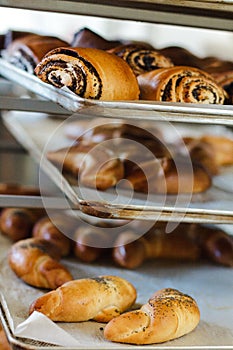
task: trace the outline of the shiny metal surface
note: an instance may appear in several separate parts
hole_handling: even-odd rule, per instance
[[[30,91],[51,101],[51,105],[48,104],[48,113],[52,110],[56,111],[52,104],[54,102],[63,107],[63,110],[70,111],[64,114],[71,113],[69,114],[78,113],[84,115],[96,117],[118,118],[125,119],[138,119],[158,121],[164,121],[188,123],[209,124],[233,125],[233,106],[225,105],[207,105],[176,103],[153,102],[147,101],[134,101],[130,102],[124,101],[122,102],[100,101],[85,99],[79,97],[71,92],[64,89],[58,89],[51,85],[44,83],[35,76],[27,73],[11,65],[3,59],[0,59],[0,74],[6,78],[19,84]],[[12,110],[17,109],[17,104],[9,102],[7,108]],[[26,110],[30,110],[29,105],[35,111],[33,104],[29,102],[26,106]],[[21,102],[21,107],[23,107]]]
[[[171,0],[167,1],[163,0],[102,0],[97,2],[93,0],[86,1],[66,0],[39,0],[41,1],[33,0],[29,1],[23,0],[0,0],[0,6],[35,10],[44,11],[60,12],[74,14],[103,17],[108,18],[124,19],[136,21],[142,21],[177,25],[199,27],[212,29],[233,30],[233,20],[232,22],[233,7],[231,1],[221,1],[211,0],[203,1],[183,0],[185,1]]]
[[[103,192],[77,186],[60,172],[46,157],[46,150],[64,147],[67,142],[63,132],[64,123],[60,119],[48,118],[39,115],[32,116],[28,118],[25,114],[18,112],[11,112],[4,114],[4,123],[15,137],[28,151],[48,177],[52,180],[64,195],[64,201],[68,197],[67,206],[72,203],[71,207],[79,209],[84,213],[92,216],[110,219],[138,219],[145,220],[178,221],[208,223],[233,223],[233,204],[232,199],[233,187],[231,186],[233,174],[230,168],[227,174],[222,173],[220,183],[216,180],[209,190],[192,196],[186,195],[171,196],[167,195],[165,201],[162,195],[150,195],[149,200],[146,195],[137,194],[133,196],[126,191],[117,193],[114,189]],[[46,208],[46,197],[43,202]]]

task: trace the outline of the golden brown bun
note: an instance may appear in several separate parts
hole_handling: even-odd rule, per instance
[[[13,241],[18,241],[22,239],[27,238],[31,235],[33,227],[36,221],[44,215],[45,211],[42,209],[36,209],[14,208],[4,208],[1,213],[0,220],[0,229],[2,233],[7,236]]]
[[[24,240],[19,241],[12,246],[8,254],[8,261],[11,268],[19,278],[20,278],[27,284],[37,287],[50,289],[54,289],[66,282],[72,280],[72,277],[68,270],[56,260],[60,258],[60,252],[57,252],[56,247],[45,240],[34,238],[29,238]]]
[[[105,255],[108,251],[111,246],[111,235],[108,231],[104,230],[100,227],[95,227],[91,225],[82,226],[77,229],[74,233],[73,239],[74,243],[73,251],[75,256],[79,259],[85,262],[93,262],[97,260],[101,256]]]
[[[61,215],[53,215],[50,217],[44,217],[37,221],[33,228],[32,233],[32,237],[43,239],[48,241],[55,245],[60,252],[62,256],[66,256],[70,253],[71,249],[71,241],[70,237],[73,232],[74,228],[74,223],[69,220],[69,216]]]
[[[15,40],[7,47],[5,55],[7,60],[13,64],[29,72],[29,73],[33,73],[36,66],[41,60],[47,52],[58,47],[68,46],[68,43],[58,38],[51,36],[47,36],[35,34],[30,34],[32,35],[27,35],[22,37]]]
[[[233,163],[233,140],[229,138],[223,136],[209,135],[205,135],[200,138],[200,139],[203,143],[204,142],[212,147],[214,155],[215,155],[215,161],[218,166],[232,165]]]
[[[108,51],[120,57],[127,62],[132,69],[136,75],[142,74],[159,68],[172,67],[174,65],[170,58],[167,57],[160,53],[159,51],[149,47],[145,44],[130,44],[124,44],[116,47]]]
[[[128,312],[116,317],[107,324],[104,330],[104,335],[107,340],[115,342],[135,344],[140,345],[147,344],[160,343],[177,338],[189,333],[195,329],[199,322],[200,318],[200,314],[199,309],[194,299],[174,289],[163,289],[152,296],[146,304],[145,304],[138,310]]]
[[[117,265],[127,268],[131,268],[131,269],[139,267],[144,261],[154,259],[172,259],[178,261],[194,261],[200,258],[201,250],[197,243],[192,240],[187,234],[188,226],[184,224],[180,224],[178,228],[174,229],[171,233],[167,234],[165,231],[165,227],[156,228],[156,226],[143,236],[139,238],[136,232],[129,231],[121,233],[115,242],[113,250],[113,258]]]
[[[126,173],[126,178],[133,187],[135,191],[146,193],[165,193],[169,194],[188,193],[199,193],[207,190],[211,185],[212,181],[209,172],[200,164],[194,162],[191,166],[190,160],[182,157],[178,157],[174,159],[164,157],[155,161],[154,159],[139,163],[135,167],[131,167]],[[126,182],[125,186],[127,186]]]
[[[47,153],[47,158],[62,170],[60,171],[73,175],[77,180],[79,176],[80,183],[84,185],[102,190],[104,190],[115,185],[123,177],[124,173],[123,165],[120,159],[115,156],[111,150],[104,147],[100,147],[95,143],[87,143],[81,142],[74,146],[56,151],[51,151]]]
[[[181,66],[176,66],[171,68],[163,68],[142,74],[137,77],[140,89],[140,99],[145,100],[149,100],[169,102],[197,103],[212,104],[223,104],[225,100],[226,94],[222,88],[214,79],[211,75],[195,67]]]
[[[107,322],[120,314],[132,306],[136,299],[136,291],[132,284],[126,280],[117,276],[102,276],[95,278],[87,278],[78,280],[74,280],[65,284],[54,291],[45,294],[34,301],[30,307],[29,313],[36,311],[43,313],[53,321],[74,322],[93,320],[100,322]]]
[[[58,87],[65,86],[81,97],[85,98],[105,100],[137,100],[139,97],[139,89],[136,77],[128,64],[120,58],[103,50],[88,48],[70,48],[60,48],[50,51],[37,66],[35,70],[36,75],[43,81]]]
[[[202,252],[202,256],[220,265],[231,267],[233,267],[233,236],[216,227],[212,227],[200,225],[194,226],[188,231],[189,236],[198,244]]]

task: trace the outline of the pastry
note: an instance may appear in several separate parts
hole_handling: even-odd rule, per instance
[[[136,75],[142,74],[160,68],[171,67],[175,64],[167,57],[160,53],[159,51],[147,46],[143,44],[125,44],[114,48],[108,51],[120,57],[128,63]]]
[[[202,60],[187,49],[177,46],[169,46],[163,48],[159,50],[160,53],[170,58],[174,65],[179,66],[188,66],[192,67],[201,68],[202,62]]]
[[[37,221],[33,227],[32,234],[33,237],[42,239],[46,240],[56,246],[59,252],[61,252],[61,256],[67,256],[71,252],[72,242],[71,237],[73,236],[73,232],[75,228],[75,223],[70,219],[68,215],[63,215],[55,214],[57,215],[52,215],[48,217],[46,216],[42,217],[41,219]]]
[[[123,178],[124,172],[122,161],[116,156],[114,154],[111,149],[94,143],[87,143],[81,142],[69,148],[65,148],[55,151],[51,151],[47,153],[47,158],[64,173],[70,174],[80,182],[80,184],[90,187],[102,190],[115,186],[118,181]]]
[[[201,250],[197,243],[196,243],[186,234],[188,229],[187,225],[180,224],[179,227],[168,234],[164,230],[156,228],[151,230],[140,238],[137,233],[132,231],[124,232],[116,239],[112,253],[113,259],[117,265],[130,269],[136,268],[142,265],[146,260],[163,259],[182,261],[195,261],[199,259],[201,254]]]
[[[78,96],[85,98],[101,100],[137,100],[139,97],[139,89],[136,77],[128,64],[120,58],[103,50],[88,48],[75,48],[69,47],[67,48],[60,48],[50,51],[37,66],[35,70],[36,75],[43,81],[59,88],[65,86]]]
[[[206,104],[223,104],[225,100],[226,94],[222,87],[217,83],[211,75],[197,68],[185,66],[177,66],[170,68],[162,68],[137,76],[140,89],[140,98],[143,100],[149,100],[169,102],[197,103]]]
[[[54,321],[69,322],[76,322],[92,320],[99,322],[107,322],[131,307],[134,303],[137,295],[136,290],[132,284],[123,278],[116,276],[102,276],[94,278],[87,278],[71,281],[54,290],[43,295],[33,302],[29,310],[30,315],[34,310],[42,313]]]
[[[9,44],[7,48],[4,52],[4,58],[11,63],[17,67],[26,71],[31,74],[34,74],[34,70],[36,66],[47,52],[58,47],[63,47],[68,46],[68,43],[58,38],[51,36],[46,36],[35,34],[30,34],[32,35],[27,35],[20,38],[16,39]]]
[[[191,296],[182,293],[176,289],[166,288],[155,293],[140,309],[126,312],[110,321],[105,327],[104,332],[104,336],[107,340],[115,342],[142,345],[147,344],[160,343],[178,338],[193,331],[198,325],[200,318],[200,312],[197,303]]]
[[[35,287],[50,289],[55,289],[64,283],[73,279],[70,273],[58,260],[61,256],[56,247],[56,246],[45,240],[36,238],[27,238],[19,241],[13,244],[8,254],[8,261],[11,268],[18,277],[28,284]]]
[[[97,48],[96,49],[108,50],[112,48],[121,44],[121,41],[115,40],[108,40],[93,31],[88,28],[85,27],[75,33],[72,39],[71,44],[72,47]]]
[[[42,217],[46,213],[43,209],[9,208],[4,208],[1,213],[0,220],[0,229],[3,234],[8,237],[15,242],[30,236],[32,232],[33,226],[38,219]]]

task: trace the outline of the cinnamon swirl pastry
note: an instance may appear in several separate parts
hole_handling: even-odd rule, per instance
[[[108,51],[120,57],[128,63],[133,70],[136,75],[142,74],[146,72],[160,68],[167,67],[172,67],[173,65],[172,61],[167,57],[163,55],[158,51],[152,48],[145,44],[133,44],[129,44],[121,45]]]
[[[137,77],[140,89],[140,98],[144,100],[151,100],[169,102],[177,102],[209,104],[223,104],[226,96],[225,92],[221,86],[217,84],[212,76],[201,70],[193,67],[183,66],[177,66],[170,68],[163,68],[142,74]]]
[[[70,47],[66,48],[58,48],[49,52],[37,66],[35,70],[36,75],[43,81],[59,88],[65,86],[80,97],[92,99],[111,100],[135,100],[139,98],[139,89],[136,77],[128,64],[123,60],[115,55],[102,50],[90,48],[75,48]]]
[[[34,34],[30,34],[32,35],[27,35],[17,39],[13,40],[11,44],[10,43],[4,53],[4,57],[5,59],[19,68],[24,70],[29,73],[34,74],[34,70],[36,66],[41,60],[46,53],[51,50],[61,46],[68,46],[68,43],[58,38],[51,36],[45,36]]]

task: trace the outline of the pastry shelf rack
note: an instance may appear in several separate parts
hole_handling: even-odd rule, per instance
[[[198,27],[211,29],[228,30],[233,30],[233,6],[231,0],[203,0],[205,1],[187,0],[182,1],[176,0],[102,0],[98,1],[90,0],[41,0],[40,1],[34,0],[29,1],[25,0],[0,0],[0,6],[33,10],[56,12],[93,16],[118,19],[177,25]]]

